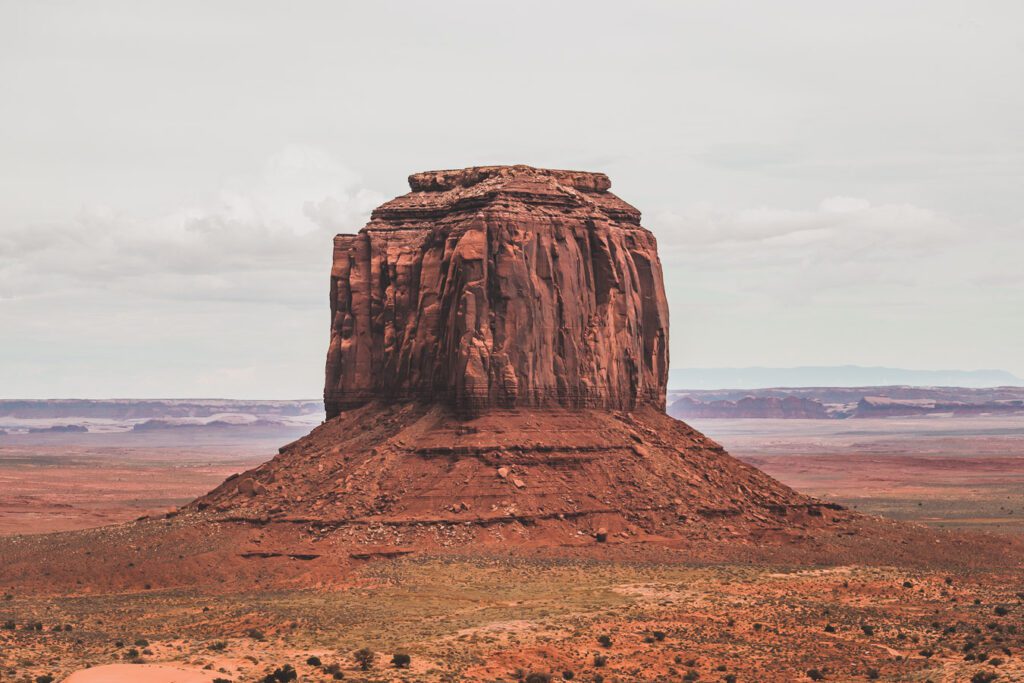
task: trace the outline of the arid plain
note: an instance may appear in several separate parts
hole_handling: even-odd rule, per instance
[[[521,557],[483,558],[419,555],[360,563],[342,583],[327,590],[195,591],[176,589],[58,595],[0,586],[0,681],[56,680],[89,666],[70,680],[165,680],[168,669],[148,670],[155,666],[177,666],[180,680],[259,680],[294,669],[299,680],[516,680],[532,674],[584,681],[683,680],[728,681],[865,680],[947,681],[1020,680],[1024,677],[1024,586],[1019,568],[856,566],[803,567],[543,558],[524,551]],[[959,531],[1020,537],[1024,515],[1024,424],[1016,417],[923,417],[849,420],[702,420],[693,424],[738,456],[803,492],[868,513]],[[301,429],[263,426],[156,430],[141,437],[138,433],[8,435],[0,438],[0,531],[7,536],[79,529],[161,515],[213,488],[228,476],[264,461]],[[353,654],[366,647],[376,655],[365,672]],[[391,665],[395,653],[410,655],[409,668]]]

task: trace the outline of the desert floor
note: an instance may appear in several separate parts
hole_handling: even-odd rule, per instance
[[[171,664],[225,680],[254,681],[290,664],[302,681],[514,681],[531,673],[554,674],[554,680],[609,681],[768,681],[831,680],[970,681],[977,673],[996,672],[1005,682],[1024,678],[1024,609],[1020,574],[951,575],[941,572],[909,572],[891,568],[837,568],[634,566],[602,563],[425,559],[367,563],[344,590],[221,595],[163,592],[44,599],[9,596],[0,608],[0,616],[13,630],[0,630],[0,674],[3,680],[32,680],[41,675],[61,676],[85,667],[134,662]],[[359,670],[352,654],[364,647],[375,653],[372,669]],[[408,670],[389,665],[395,652],[410,655]],[[138,680],[115,670],[107,670],[105,680]]]
[[[582,681],[934,681],[1024,681],[1024,574],[1001,568],[964,573],[941,568],[650,565],[605,562],[414,557],[361,564],[340,589],[229,594],[152,590],[133,593],[60,595],[20,594],[16,586],[0,586],[0,681],[60,680],[76,671],[71,683],[106,681],[262,681],[277,670],[282,681],[293,666],[299,681],[514,681],[535,673]],[[923,523],[1005,534],[1024,532],[1024,425],[1008,419],[924,419],[837,421],[708,420],[694,424],[732,452],[800,490],[876,513]],[[38,533],[113,523],[165,510],[209,489],[229,475],[271,457],[289,434],[222,435],[101,435],[26,436],[0,439],[0,533]],[[360,670],[353,654],[364,647],[375,653],[370,670]],[[409,669],[390,665],[395,653],[410,655]]]
[[[848,420],[693,420],[692,425],[723,445],[731,454],[753,464],[797,490],[874,514],[943,527],[979,529],[1005,533],[1024,534],[1024,419],[1017,417],[927,417]],[[173,430],[163,433],[28,435],[0,437],[0,534],[37,533],[85,528],[135,519],[143,514],[164,512],[210,490],[232,473],[243,471],[272,457],[279,446],[302,435],[297,431],[224,429],[191,434]]]
[[[1018,417],[926,417],[846,420],[693,420],[690,424],[723,444],[733,454],[798,490],[869,513],[946,528],[972,529],[1015,534],[1024,533],[1024,418]]]

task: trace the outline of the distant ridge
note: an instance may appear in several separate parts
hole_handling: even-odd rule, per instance
[[[669,370],[668,390],[699,389],[747,389],[781,387],[850,387],[900,385],[919,386],[951,386],[971,388],[984,388],[1002,386],[1024,386],[1024,380],[1006,371],[993,369],[969,370],[913,370],[894,368],[846,365],[842,366],[807,366],[788,368],[749,367],[745,368],[694,368]]]

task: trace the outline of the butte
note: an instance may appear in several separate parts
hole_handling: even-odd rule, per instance
[[[330,287],[331,324],[324,395],[327,420],[307,436],[280,449],[279,455],[166,517],[93,530],[0,542],[6,558],[0,577],[37,577],[44,586],[133,587],[245,582],[323,585],[342,578],[346,567],[367,559],[412,554],[590,557],[624,560],[899,564],[1020,562],[1004,542],[946,533],[865,516],[800,494],[728,454],[714,441],[665,414],[669,318],[655,236],[640,223],[640,211],[611,193],[605,174],[514,166],[495,166],[412,174],[411,192],[379,206],[359,233],[335,237]]]

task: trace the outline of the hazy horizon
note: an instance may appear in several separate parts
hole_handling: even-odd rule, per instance
[[[1024,378],[1024,222],[1019,207],[1024,155],[1024,32],[1024,5],[1012,2],[720,3],[521,3],[514,12],[470,2],[353,4],[185,3],[2,3],[0,11],[0,394],[11,397],[317,396],[321,391],[329,329],[328,290],[332,234],[360,229],[374,205],[407,190],[406,175],[427,169],[505,163],[604,171],[612,179],[612,191],[640,209],[659,242],[671,312],[671,362],[675,369],[857,365],[912,369],[998,368]]]

